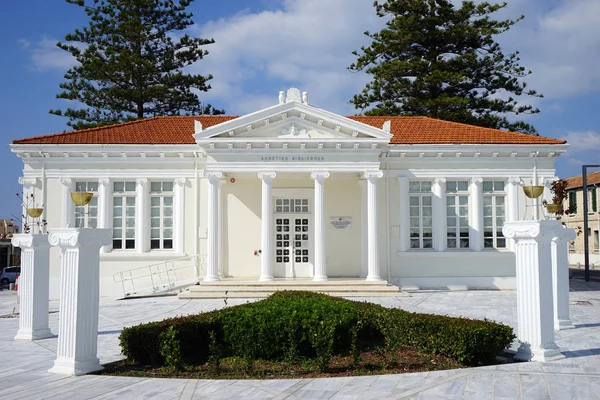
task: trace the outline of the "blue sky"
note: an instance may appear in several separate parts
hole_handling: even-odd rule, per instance
[[[278,91],[294,86],[309,92],[311,104],[346,115],[355,113],[348,101],[368,80],[367,75],[348,72],[345,68],[355,60],[350,52],[369,42],[362,32],[379,30],[383,23],[374,13],[371,0],[232,0],[210,1],[197,0],[191,7],[196,25],[190,29],[190,34],[215,38],[216,43],[206,47],[211,54],[190,69],[195,72],[213,74],[212,90],[202,95],[202,99],[226,110],[228,114],[244,114],[275,103]],[[600,0],[507,0],[510,5],[497,16],[514,18],[523,13],[526,18],[498,39],[506,52],[521,50],[522,64],[534,72],[527,80],[530,87],[544,94],[545,98],[533,100],[543,113],[524,117],[545,136],[567,139],[571,145],[568,153],[557,162],[558,176],[567,177],[581,173],[581,163],[600,163],[600,25],[596,22],[600,11]],[[85,25],[86,17],[82,10],[61,0],[31,0],[26,2],[4,1],[0,13],[0,39],[2,59],[0,63],[0,139],[4,144],[0,149],[5,172],[1,175],[0,219],[20,212],[15,194],[21,190],[17,182],[22,166],[20,160],[10,152],[8,145],[13,139],[67,130],[64,118],[48,114],[50,108],[65,108],[66,102],[55,98],[65,72],[74,61],[54,44],[74,29]]]

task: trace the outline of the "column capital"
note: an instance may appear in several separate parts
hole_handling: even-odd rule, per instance
[[[440,184],[445,184],[447,181],[448,180],[444,177],[437,177],[433,179],[433,181],[434,183],[439,185]]]
[[[522,181],[520,177],[517,177],[513,176],[508,178],[507,183],[510,185],[519,185]]]
[[[29,248],[41,248],[50,247],[50,243],[48,241],[48,234],[38,234],[20,233],[14,235],[11,240],[12,246],[18,247],[22,249]]]
[[[263,181],[269,181],[275,178],[276,176],[276,172],[274,171],[261,171],[257,173],[257,177]]]
[[[208,179],[210,181],[216,181],[222,179],[224,176],[223,172],[219,171],[206,171],[203,173],[203,177]]]
[[[470,180],[470,184],[479,185],[483,183],[483,178],[481,177],[472,177]]]
[[[111,180],[109,178],[105,177],[103,178],[99,178],[98,180],[98,184],[102,186],[107,186],[109,185]]]
[[[378,179],[383,177],[383,171],[379,170],[375,171],[364,171],[362,175],[363,178],[369,180]]]
[[[137,178],[136,180],[136,184],[139,185],[144,186],[148,184],[149,183],[149,179],[147,178]]]
[[[18,182],[19,184],[23,185],[24,188],[29,189],[36,185],[37,181],[37,178],[33,177],[19,177]]]
[[[177,186],[182,187],[186,185],[187,181],[187,179],[185,178],[176,178],[174,181],[174,185]]]
[[[64,186],[69,187],[74,183],[73,179],[64,177],[61,177],[60,179],[60,183]]]
[[[53,230],[48,235],[48,240],[50,245],[65,248],[94,247],[100,247],[106,245],[110,245],[112,241],[112,233],[110,229],[78,228],[59,228]]]
[[[315,172],[311,172],[311,178],[315,180],[320,182],[330,177],[330,173],[326,171],[313,171]]]
[[[518,240],[523,240],[534,239],[535,241],[559,239],[572,240],[571,238],[574,233],[574,230],[566,228],[559,221],[553,220],[538,221],[532,220],[526,221],[506,222],[503,227],[502,230],[503,235],[507,238]]]
[[[556,180],[561,179],[557,177],[544,177],[540,180],[542,181],[542,185],[548,188],[550,188],[553,182]]]

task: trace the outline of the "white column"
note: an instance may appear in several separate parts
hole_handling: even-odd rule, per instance
[[[433,225],[433,242],[435,251],[442,252],[446,250],[447,244],[446,210],[446,178],[440,178],[442,177],[433,179],[432,191],[433,195],[432,203]]]
[[[483,228],[483,194],[482,187],[483,179],[480,177],[473,177],[470,182],[470,186],[469,190],[470,194],[469,204],[470,208],[470,226],[469,230],[470,232],[469,237],[470,249],[474,251],[482,251],[484,247],[484,243],[483,239],[484,235]]]
[[[107,229],[112,227],[112,185],[110,179],[106,178],[102,178],[98,180],[98,228]],[[111,245],[103,246],[100,250],[101,253],[109,252],[112,248],[112,242]]]
[[[135,228],[136,242],[135,244],[137,252],[147,252],[149,249],[149,222],[150,218],[149,195],[149,181],[145,178],[140,178],[136,180],[136,207]]]
[[[20,177],[18,181],[22,186],[23,206],[22,208],[23,224],[28,223],[30,230],[30,232],[34,233],[33,219],[29,217],[26,211],[26,208],[41,207],[41,201],[34,201],[31,196],[35,194],[35,186],[37,183],[37,178],[32,178]]]
[[[12,239],[13,246],[21,248],[21,274],[19,278],[19,293],[20,301],[19,328],[15,340],[29,341],[46,338],[53,336],[48,326],[49,298],[49,251],[50,247],[47,234],[29,234],[23,233],[14,235]]]
[[[219,183],[220,187],[218,191],[217,221],[218,229],[219,234],[217,239],[219,251],[217,255],[217,264],[219,267],[219,277],[222,278],[224,277],[224,272],[223,270],[224,266],[222,261],[223,259],[223,245],[222,247],[224,230],[223,227],[223,210],[222,187],[226,184],[226,180],[220,180]]]
[[[554,237],[561,236],[563,228],[560,221],[528,221],[506,222],[503,228],[504,237],[515,239],[517,298],[517,337],[521,344],[514,359],[530,361],[548,361],[564,357],[555,343],[554,326],[551,243]]]
[[[399,189],[399,237],[399,251],[404,252],[408,251],[410,248],[410,223],[409,190],[409,179],[406,177],[398,177]]]
[[[314,197],[314,245],[315,243],[314,274],[313,281],[327,281],[326,264],[326,247],[325,216],[325,204],[324,181],[330,176],[329,172],[312,172],[311,177],[315,181]]]
[[[74,189],[74,181],[69,178],[60,178],[60,182],[62,186],[61,214],[61,227],[70,227],[74,225],[74,204],[71,198],[70,194]]]
[[[185,230],[185,194],[186,178],[179,178],[174,180],[174,207],[173,211],[174,223],[174,251],[180,254],[184,254]]]
[[[80,375],[103,369],[97,357],[97,348],[99,305],[99,250],[101,246],[110,244],[112,237],[111,231],[107,229],[77,228],[60,228],[52,231],[48,236],[49,243],[60,248],[62,254],[61,263],[61,289],[60,294],[57,357],[49,372],[70,375]]]
[[[361,230],[360,234],[361,246],[361,268],[360,277],[366,278],[368,272],[367,268],[368,262],[368,252],[367,229],[368,220],[367,215],[368,214],[367,207],[367,180],[360,178],[358,181],[361,191]]]
[[[208,266],[206,276],[204,277],[204,281],[208,282],[220,280],[219,275],[219,226],[218,221],[219,205],[218,201],[220,188],[220,180],[223,176],[223,172],[205,172],[204,175],[208,180],[209,185],[208,190],[208,223],[207,246]]]
[[[377,184],[379,180],[383,175],[382,171],[369,171],[362,174],[367,181],[367,196],[368,218],[367,234],[368,250],[368,274],[366,280],[371,281],[381,280],[379,260],[378,235],[378,205]]]
[[[520,177],[509,177],[507,181],[506,194],[506,222],[515,222],[519,220],[519,204],[518,200],[519,196],[519,188],[521,180]],[[515,245],[513,239],[507,239],[508,249],[514,251]]]
[[[257,175],[262,182],[262,192],[261,221],[261,269],[259,281],[273,281],[273,276],[272,264],[273,260],[273,249],[272,245],[273,239],[273,229],[272,190],[272,181],[276,176],[275,172],[269,171],[271,172],[259,172]]]
[[[569,279],[568,244],[569,240],[575,240],[576,234],[573,229],[569,229],[563,226],[561,234],[553,239],[552,244],[552,271],[553,289],[554,311],[554,330],[563,330],[575,328],[570,318],[569,299]]]

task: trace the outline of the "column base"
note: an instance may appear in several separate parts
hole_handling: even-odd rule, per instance
[[[259,282],[269,282],[274,280],[274,277],[272,276],[260,276],[259,278]]]
[[[77,361],[70,359],[66,359],[64,358],[55,360],[54,365],[48,372],[58,374],[64,375],[75,376],[84,375],[93,372],[100,371],[104,369],[100,364],[98,359],[86,361]]]
[[[219,276],[213,275],[215,276],[205,276],[203,279],[204,282],[213,282],[220,281],[220,280]]]
[[[44,329],[33,330],[29,329],[19,329],[14,339],[16,341],[30,341],[48,338],[55,337],[52,333],[48,327]]]
[[[366,279],[366,281],[382,281],[382,278],[379,276],[367,276]]]
[[[328,281],[328,277],[324,275],[316,275],[313,277],[313,281],[316,282],[324,282]]]
[[[558,326],[555,325],[555,330],[559,331],[571,329],[574,329],[575,327],[570,319],[566,319],[564,320],[559,320],[558,322]]]
[[[515,360],[526,361],[534,361],[545,362],[557,360],[566,358],[560,351],[560,349],[554,344],[544,348],[540,347],[531,347],[525,344],[521,344],[514,358]]]

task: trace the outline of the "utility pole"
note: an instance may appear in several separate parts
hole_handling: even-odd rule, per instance
[[[585,281],[588,282],[590,281],[589,265],[589,249],[588,226],[588,197],[587,174],[587,168],[600,168],[600,165],[582,165],[583,196],[583,220],[584,228],[583,226],[584,242],[584,252],[585,274]]]

